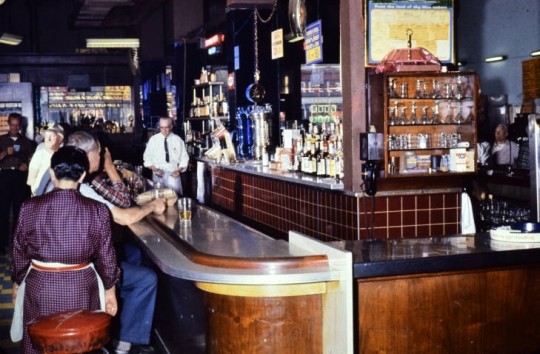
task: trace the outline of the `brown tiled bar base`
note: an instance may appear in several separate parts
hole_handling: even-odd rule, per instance
[[[295,183],[243,173],[220,167],[212,168],[212,202],[217,208],[243,222],[260,225],[273,231],[273,237],[285,238],[289,230],[294,230],[323,241],[368,239],[372,234],[376,239],[395,238],[406,238],[453,235],[459,233],[460,209],[460,193],[392,196],[355,196],[339,191],[313,187]],[[375,203],[373,217],[374,225],[373,232],[371,228],[373,203]]]

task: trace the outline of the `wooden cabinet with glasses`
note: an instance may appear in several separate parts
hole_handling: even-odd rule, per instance
[[[477,75],[472,72],[450,72],[446,73],[430,72],[399,72],[373,75],[370,80],[371,124],[375,126],[378,132],[383,132],[385,144],[384,154],[385,178],[395,178],[417,176],[435,176],[445,174],[467,174],[476,173],[477,120],[477,106],[479,91]]]

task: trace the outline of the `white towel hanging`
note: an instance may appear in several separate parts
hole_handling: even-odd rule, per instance
[[[471,200],[469,196],[466,192],[463,192],[461,196],[461,234],[475,234],[476,230],[473,211]]]

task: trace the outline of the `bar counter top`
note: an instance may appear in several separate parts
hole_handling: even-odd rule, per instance
[[[339,280],[339,274],[331,268],[325,255],[305,249],[301,246],[269,237],[203,205],[194,202],[192,221],[188,226],[181,225],[176,207],[168,207],[163,215],[150,215],[140,222],[130,225],[130,229],[152,260],[164,273],[181,279],[204,282],[214,282],[234,284],[289,284]]]
[[[163,215],[149,216],[144,220],[129,227],[155,263],[167,274],[188,280],[242,284],[301,283],[335,280],[337,275],[328,265],[324,256],[303,248],[301,244],[274,239],[203,205],[195,204],[193,218],[190,227],[180,225],[175,207],[169,207]],[[387,239],[381,240],[342,241],[322,243],[334,249],[351,252],[353,264],[353,278],[362,278],[414,274],[533,264],[540,263],[540,243],[507,242],[492,240],[487,232],[474,235],[442,237]]]
[[[336,190],[343,190],[344,186],[342,182],[334,178],[326,178],[304,174],[304,173],[272,169],[266,166],[262,166],[262,161],[250,160],[227,163],[217,163],[216,160],[200,157],[193,157],[195,160],[212,164],[213,166],[264,177],[269,177],[288,182],[292,181],[296,183],[302,184],[314,187]]]
[[[540,243],[498,241],[490,238],[489,233],[480,233],[475,235],[442,237],[376,240],[344,241],[331,242],[330,245],[353,253],[353,278],[362,278],[440,272],[499,267],[507,267],[540,263]]]

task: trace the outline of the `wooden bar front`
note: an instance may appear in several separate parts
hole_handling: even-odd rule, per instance
[[[439,273],[406,276],[384,277],[357,280],[358,302],[358,319],[359,325],[358,340],[360,353],[449,353],[533,353],[540,350],[540,306],[537,302],[540,298],[540,266],[535,266]]]
[[[270,354],[279,353],[287,354],[302,353],[324,353],[322,342],[322,292],[311,295],[303,295],[291,294],[289,286],[256,287],[220,286],[216,288],[207,284],[196,284],[200,288],[205,290],[205,306],[207,310],[207,352],[212,353],[266,353]],[[292,285],[299,294],[311,292],[312,286]]]

